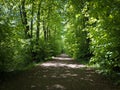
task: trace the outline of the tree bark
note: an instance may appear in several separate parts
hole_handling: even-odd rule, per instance
[[[32,0],[32,4],[31,15],[31,39],[33,36],[33,22],[34,10],[33,12],[34,8],[34,0]]]
[[[43,28],[44,36],[44,40],[47,41],[47,31],[45,25],[45,21],[43,19]]]
[[[28,38],[29,36],[28,32],[29,30],[29,26],[27,20],[27,14],[25,10],[25,0],[22,0],[21,2],[21,6],[19,6],[20,10],[20,13],[23,26],[24,26],[25,38]]]
[[[36,38],[36,44],[38,45],[39,38],[40,28],[40,15],[41,3],[41,2],[43,0],[39,1],[38,7],[37,18],[37,25]]]

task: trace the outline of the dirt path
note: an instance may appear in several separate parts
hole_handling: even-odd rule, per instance
[[[12,77],[14,78],[8,81],[6,81],[1,85],[0,86],[0,90],[120,90],[120,87],[115,87],[110,81],[95,73],[94,70],[90,69],[91,68],[86,68],[86,66],[79,64],[75,61],[68,57],[67,55],[63,54],[58,57],[55,57],[54,60],[50,61],[40,64],[39,64],[33,69],[24,73],[23,73],[16,77]]]

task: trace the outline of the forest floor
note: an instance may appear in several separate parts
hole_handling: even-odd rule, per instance
[[[96,71],[84,65],[80,64],[76,61],[64,54],[59,55],[61,56],[55,57],[54,56],[53,60],[39,64],[31,70],[26,71],[21,74],[14,76],[11,78],[4,81],[0,86],[0,90],[120,90],[120,87],[118,86],[113,85],[111,81],[100,75],[95,72]]]

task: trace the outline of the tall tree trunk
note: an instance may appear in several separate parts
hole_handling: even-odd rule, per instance
[[[48,24],[47,28],[48,36],[48,40],[50,40],[51,36],[51,32]]]
[[[20,8],[20,12],[22,23],[25,29],[24,31],[25,33],[25,38],[28,38],[29,36],[28,32],[29,30],[29,26],[27,20],[27,14],[25,10],[25,0],[22,0],[21,2],[21,6],[19,6]]]
[[[37,19],[37,25],[36,38],[36,44],[38,45],[39,38],[40,26],[40,12],[41,4],[42,0],[40,1],[39,2],[38,6]]]
[[[46,28],[47,33],[45,34],[47,34],[46,37],[48,42],[49,38],[49,26],[48,24]]]
[[[43,19],[43,26],[44,38],[45,42],[47,39],[47,33],[45,25],[45,21]]]
[[[32,4],[31,15],[31,39],[33,36],[33,22],[34,10],[33,12],[34,8],[34,0],[32,0]]]
[[[31,33],[30,37],[31,35],[30,44],[31,47],[30,48],[32,59],[33,60],[34,60],[33,47],[33,40],[32,42],[33,34],[33,23],[34,11],[34,0],[32,0],[31,4],[32,2],[31,15]]]
[[[47,22],[46,29],[46,40],[49,40],[50,36],[49,24]],[[48,12],[47,19],[49,20],[51,9],[51,7],[49,7]]]

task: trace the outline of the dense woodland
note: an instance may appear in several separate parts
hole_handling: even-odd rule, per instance
[[[61,53],[66,53],[80,62],[83,61],[87,61],[91,65],[99,68],[99,72],[109,75],[115,75],[115,76],[120,74],[120,0],[0,0],[0,73],[26,69],[30,67],[35,63],[43,61],[50,60],[52,56],[55,56]]]

